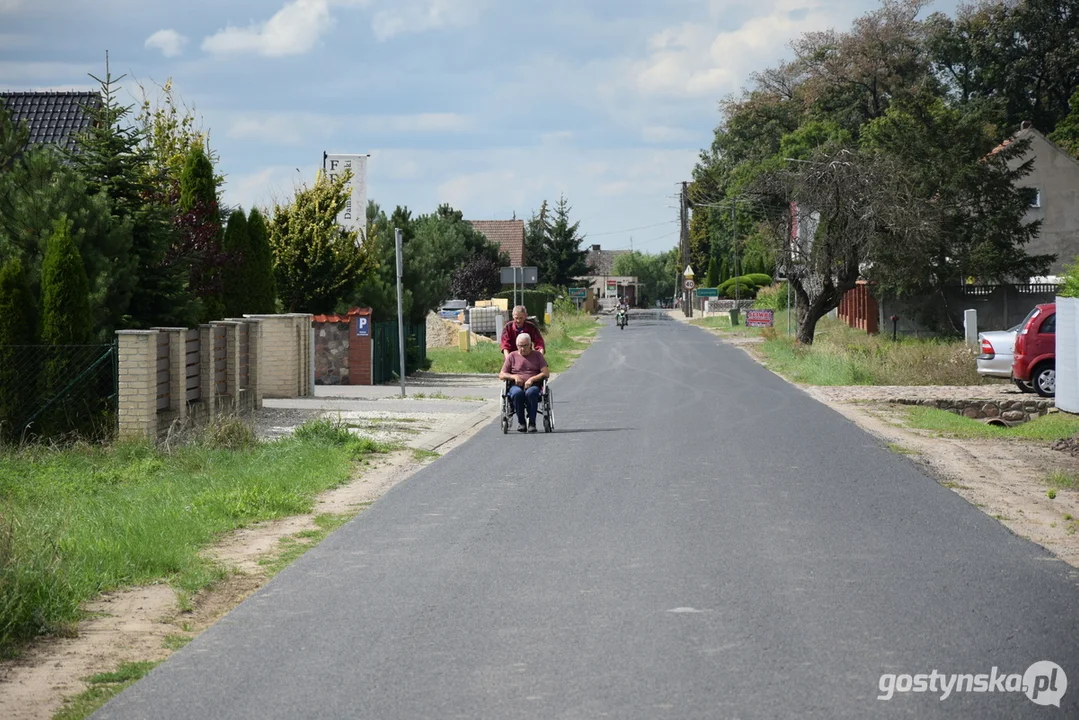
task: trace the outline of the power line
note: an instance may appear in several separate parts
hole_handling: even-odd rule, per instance
[[[672,220],[652,225],[643,226],[622,230],[597,233],[588,233],[584,235],[584,238],[599,237],[603,236],[630,232],[638,230],[650,229],[676,223],[677,221]]]

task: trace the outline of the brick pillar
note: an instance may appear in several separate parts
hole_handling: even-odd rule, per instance
[[[169,385],[170,405],[169,409],[181,423],[185,422],[187,417],[186,388],[186,328],[178,327],[156,327],[151,329],[169,335]]]
[[[213,326],[208,324],[201,324],[199,328],[200,345],[199,372],[201,401],[207,419],[212,417],[216,412],[214,352],[213,342],[214,342]]]
[[[348,340],[349,344],[349,383],[355,385],[373,385],[373,365],[372,308],[363,308],[351,320]],[[359,335],[361,326],[365,328],[366,335]]]
[[[867,302],[867,332],[870,334],[876,334],[880,331],[878,322],[879,316],[879,306],[875,298],[871,293],[867,284],[865,287]]]
[[[249,370],[248,377],[251,408],[256,409],[263,407],[263,395],[261,378],[262,364],[262,337],[263,333],[262,320],[249,318],[245,320],[248,326],[248,356]]]
[[[117,330],[118,346],[118,420],[119,434],[124,437],[138,437],[155,440],[157,431],[157,348],[158,332],[154,330]]]
[[[224,396],[215,398],[218,410],[230,413],[240,412],[241,406],[240,389],[239,385],[240,371],[239,354],[240,350],[238,332],[239,323],[228,321],[215,321],[210,324],[216,327],[224,327],[226,334],[226,387]]]

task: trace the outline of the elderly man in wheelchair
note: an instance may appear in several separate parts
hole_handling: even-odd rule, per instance
[[[537,411],[542,410],[545,432],[553,431],[553,416],[551,412],[550,391],[547,387],[550,372],[544,355],[534,349],[530,335],[522,332],[516,339],[517,350],[507,355],[498,377],[506,383],[502,396],[503,409],[502,428],[504,433],[508,431],[512,414],[516,415],[518,422],[518,432],[537,432],[536,421]]]

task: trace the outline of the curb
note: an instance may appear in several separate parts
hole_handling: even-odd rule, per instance
[[[499,409],[498,403],[487,401],[482,408],[466,416],[450,430],[430,433],[410,443],[406,443],[406,447],[429,451],[433,451],[470,430],[478,425],[488,422],[496,417]]]

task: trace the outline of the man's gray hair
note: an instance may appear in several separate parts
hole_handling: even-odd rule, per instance
[[[523,305],[516,305],[513,309],[511,314],[517,314],[518,311],[525,314],[526,318],[528,313],[527,308]]]
[[[527,333],[519,333],[515,341],[517,345],[522,345],[521,341],[523,337],[528,345],[532,345],[532,340],[531,336]]]

